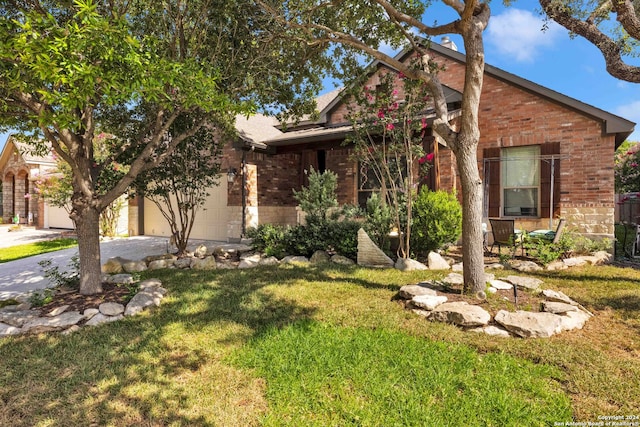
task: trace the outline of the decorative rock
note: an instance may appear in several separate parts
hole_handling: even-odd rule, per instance
[[[428,318],[431,320],[449,323],[464,327],[481,326],[487,325],[491,318],[491,315],[485,310],[478,306],[470,305],[465,302],[452,302],[442,304],[433,310],[431,316]]]
[[[184,258],[179,258],[175,260],[173,264],[175,268],[181,269],[185,269],[190,267],[191,263],[191,258],[183,257]]]
[[[411,309],[411,310],[414,314],[427,318],[431,315],[431,311],[414,308]]]
[[[276,257],[272,256],[270,257],[262,258],[259,263],[259,265],[269,266],[273,266],[281,264],[280,263],[280,262]]]
[[[523,272],[527,272],[538,271],[542,270],[542,267],[532,261],[522,260],[512,260],[509,264],[511,268]]]
[[[563,314],[572,311],[577,311],[579,310],[577,306],[561,302],[543,301],[541,304],[541,310],[545,312],[556,314]]]
[[[435,252],[430,252],[427,259],[428,261],[428,266],[430,270],[448,270],[452,268],[447,261],[439,254]]]
[[[155,278],[151,278],[143,281],[138,284],[139,291],[140,290],[144,290],[148,288],[154,288],[161,287],[162,283],[159,279]]]
[[[598,260],[593,264],[595,265],[599,265],[607,263],[614,259],[612,254],[605,251],[598,251],[594,253],[593,252],[593,256]]]
[[[260,253],[250,252],[246,252],[242,254],[241,254],[239,259],[241,260],[248,259],[257,259],[261,258],[261,254]]]
[[[497,289],[493,287],[488,287],[487,290],[488,293],[493,294],[497,293]]]
[[[490,269],[503,270],[505,266],[499,263],[493,263],[485,266],[485,269]]]
[[[464,267],[462,262],[458,263],[456,263],[451,266],[452,270],[452,271],[457,272],[462,272]]]
[[[225,260],[222,261],[218,260],[217,269],[236,269],[237,267],[236,265],[229,261],[225,261]]]
[[[87,319],[89,319],[96,315],[96,314],[100,313],[100,310],[96,308],[88,308],[83,312],[83,316]]]
[[[115,316],[111,316],[105,315],[101,313],[98,313],[86,322],[86,326],[96,326],[100,324],[113,322],[116,321],[120,320],[123,318],[122,314]]]
[[[507,276],[504,280],[520,288],[531,290],[536,290],[543,284],[542,280],[536,278],[516,276],[510,275],[512,276]]]
[[[47,314],[47,316],[51,317],[60,315],[61,314],[69,308],[69,305],[64,305],[59,307],[58,307]]]
[[[20,310],[22,311],[10,312],[4,312],[0,313],[0,322],[19,328],[23,326],[26,323],[40,317],[40,312],[31,310]]]
[[[464,283],[464,276],[458,273],[450,273],[450,274],[446,276],[443,280],[443,282],[453,286],[454,285],[463,285]]]
[[[355,265],[355,261],[347,257],[340,255],[336,254],[331,257],[331,262],[341,265],[346,265],[344,266],[351,265]]]
[[[129,261],[119,257],[114,257],[116,258],[111,258],[107,260],[105,264],[102,265],[101,269],[102,273],[111,274],[117,274],[122,273],[123,270],[122,263]]]
[[[122,264],[122,267],[124,271],[128,273],[132,273],[146,271],[147,267],[146,262],[141,260],[142,261],[130,261]]]
[[[149,264],[154,261],[164,260],[167,261],[174,261],[178,258],[175,255],[166,253],[168,254],[152,255],[150,255],[144,258],[144,261],[148,264]]]
[[[20,328],[8,324],[2,323],[0,323],[0,337],[19,334],[22,332]]]
[[[427,295],[430,296],[436,296],[437,294],[435,290],[430,288],[425,285],[427,284],[420,283],[422,284],[410,285],[406,285],[401,287],[399,291],[399,296],[404,299],[411,299],[417,296]]]
[[[128,303],[125,309],[124,316],[131,316],[137,314],[142,311],[147,307],[155,305],[155,307],[159,305],[163,295],[153,292],[149,292],[145,290],[136,294]]]
[[[415,260],[410,259],[406,258],[398,258],[395,264],[395,269],[402,271],[417,271],[428,270],[427,266]]]
[[[582,311],[578,310],[579,311],[571,311],[567,312],[563,315],[559,316],[561,320],[560,332],[565,331],[576,329],[582,329],[587,320],[589,319],[590,315]]]
[[[76,311],[66,312],[54,317],[39,317],[26,322],[22,327],[22,332],[28,331],[32,333],[36,333],[53,331],[65,329],[70,326],[74,325],[84,319],[83,315]]]
[[[437,307],[446,302],[449,299],[445,296],[423,295],[419,295],[414,297],[413,297],[411,301],[414,306],[427,310],[433,310]]]
[[[193,258],[190,265],[191,269],[198,270],[215,270],[217,266],[216,261],[214,256],[208,256],[202,259],[198,258]]]
[[[563,260],[563,263],[568,267],[584,266],[587,262],[584,258],[580,257],[575,257],[577,258],[568,258]]]
[[[485,273],[485,282],[489,282],[495,279],[495,275],[491,273]]]
[[[99,309],[100,313],[109,316],[116,316],[123,313],[125,308],[122,304],[111,302],[107,302],[99,305]]]
[[[541,312],[537,313],[525,311],[518,311],[514,313],[501,310],[495,315],[495,321],[504,327],[510,332],[521,337],[549,337],[560,331],[561,323],[560,316],[550,313]]]
[[[260,263],[261,259],[259,256],[255,256],[250,258],[242,259],[241,260],[237,268],[240,269],[244,269],[257,267]]]
[[[500,280],[492,279],[494,280],[490,280],[487,282],[491,285],[490,286],[498,290],[509,290],[513,289],[513,285],[504,281]]]
[[[62,331],[61,334],[66,335],[68,335],[81,329],[80,326],[76,325],[72,325],[72,326]]]
[[[159,259],[161,260],[156,260],[149,262],[148,266],[148,270],[154,270],[170,268],[174,266],[175,262],[174,260],[166,259]]]
[[[487,325],[487,326],[469,329],[470,331],[478,333],[484,333],[491,336],[507,337],[511,337],[510,333],[506,330],[500,327],[492,325]]]
[[[201,258],[203,258],[207,256],[208,252],[208,250],[206,246],[204,245],[199,245],[194,251],[194,256]]]
[[[373,242],[364,229],[360,228],[358,231],[358,241],[357,264],[362,266],[373,267],[392,268],[394,264],[393,260],[390,258]]]
[[[542,291],[542,294],[547,300],[552,301],[565,303],[573,305],[577,305],[577,303],[570,298],[565,294],[559,291],[555,291],[548,289]]]
[[[107,276],[103,279],[106,283],[113,284],[133,284],[134,282],[133,278],[131,274],[116,274],[114,275]]]
[[[328,253],[326,251],[322,250],[316,250],[312,255],[310,259],[310,262],[314,264],[325,263],[330,262],[330,257]]]
[[[309,263],[309,259],[303,256],[287,256],[281,260],[281,263],[286,264],[307,264]]]
[[[563,270],[568,268],[568,267],[564,262],[560,260],[555,260],[557,261],[553,261],[546,266],[546,270],[551,271]]]

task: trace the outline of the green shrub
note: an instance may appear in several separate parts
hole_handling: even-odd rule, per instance
[[[462,227],[462,210],[455,194],[442,191],[431,192],[424,186],[419,193],[413,205],[413,218],[411,230],[411,247],[414,252],[421,255],[437,249],[446,243],[452,243],[458,240],[461,235]]]
[[[388,251],[390,246],[389,239],[389,233],[392,229],[393,221],[391,210],[387,204],[383,205],[378,193],[372,193],[372,194],[367,201],[366,208],[364,229],[372,240],[383,250]]]
[[[357,237],[358,231],[362,226],[361,222],[354,221],[345,221],[335,222],[329,226],[327,235],[326,250],[330,253],[335,253],[355,260],[357,257],[358,235]]]
[[[255,228],[251,228],[247,230],[247,236],[252,239],[252,245],[253,249],[264,253],[268,256],[274,256],[278,258],[282,258],[286,255],[287,243],[287,230],[285,227],[271,224],[262,224]]]
[[[603,250],[608,251],[611,247],[611,241],[608,239],[594,240],[577,233],[564,233],[557,243],[541,240],[529,241],[525,241],[524,246],[529,255],[544,265],[546,265],[556,260],[567,258],[576,255],[590,254],[594,252]]]
[[[320,173],[311,168],[308,175],[309,183],[308,187],[304,187],[299,191],[294,191],[294,197],[299,204],[301,209],[307,214],[306,222],[325,221],[330,210],[338,206],[336,191],[337,185],[337,174],[328,170],[322,173]]]

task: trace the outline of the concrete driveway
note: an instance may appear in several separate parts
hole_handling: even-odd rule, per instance
[[[71,258],[78,253],[77,248],[71,248],[0,264],[0,300],[9,299],[28,292],[53,286],[43,275],[43,271],[38,263],[43,260],[51,259],[53,266],[58,266],[62,272],[66,269]],[[164,254],[176,248],[168,248],[168,239],[163,237],[135,236],[127,238],[118,238],[101,242],[101,263],[105,263],[107,259],[118,256],[133,260],[140,260],[147,256]],[[24,230],[17,232],[9,238],[13,240],[13,244],[4,245],[10,241],[4,239],[13,233],[6,233],[4,225],[0,230],[0,241],[4,247],[52,238],[55,233],[49,230],[31,230],[31,241],[27,233],[20,235]],[[213,243],[199,240],[194,240],[189,243],[189,248],[195,247],[204,242],[208,244]]]

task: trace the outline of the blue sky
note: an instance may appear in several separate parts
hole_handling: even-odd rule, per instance
[[[567,30],[551,21],[545,33],[541,30],[544,23],[539,4],[535,1],[512,1],[511,6],[505,8],[499,0],[491,2],[492,16],[484,35],[486,63],[502,69],[576,99],[637,123],[636,130],[628,139],[640,142],[640,84],[624,82],[614,78],[606,72],[605,63],[600,52],[589,42],[579,37],[570,38]],[[447,7],[439,3],[431,7],[435,15],[424,15],[435,17],[440,24],[452,16]],[[452,35],[451,38],[462,51],[462,39]],[[640,60],[634,59],[633,63],[640,65]],[[423,22],[430,23],[434,20],[428,18]]]
[[[604,61],[599,51],[587,41],[578,37],[571,39],[565,29],[551,22],[547,31],[542,32],[543,20],[538,12],[540,8],[537,2],[529,0],[512,1],[511,6],[505,8],[499,0],[491,2],[492,16],[485,34],[485,51],[487,63],[596,107],[621,116],[637,123],[636,130],[628,139],[640,142],[640,84],[624,82],[610,76],[606,71]],[[437,22],[441,24],[456,17],[449,8],[438,1],[425,13],[425,23]],[[462,40],[456,36],[450,36],[462,52]],[[0,134],[0,146],[3,146],[9,134]],[[326,90],[331,90],[334,86],[329,86]],[[634,62],[640,65],[640,59]]]

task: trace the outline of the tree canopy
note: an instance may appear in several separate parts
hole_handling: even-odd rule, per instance
[[[158,166],[184,140],[193,136],[216,115],[252,114],[258,102],[272,111],[300,112],[310,110],[309,95],[320,87],[323,56],[307,45],[291,43],[278,37],[279,24],[251,2],[206,0],[157,2],[137,0],[92,1],[0,0],[0,129],[19,129],[35,150],[47,150],[49,144],[60,158],[69,164],[73,176],[72,217],[76,223],[79,238],[81,293],[101,292],[98,220],[100,212],[128,188],[139,174]],[[110,155],[101,160],[95,156],[96,132],[105,132],[117,137],[105,141]],[[109,185],[99,185],[103,170],[116,163],[124,165],[119,175],[111,175]],[[172,127],[176,120],[182,120],[178,131]]]
[[[574,34],[584,37],[601,51],[606,63],[607,71],[613,76],[619,79],[631,82],[640,83],[640,66],[634,65],[630,59],[638,56],[640,44],[640,0],[606,0],[597,2],[586,0],[540,0],[540,4],[547,16],[567,29]]]

